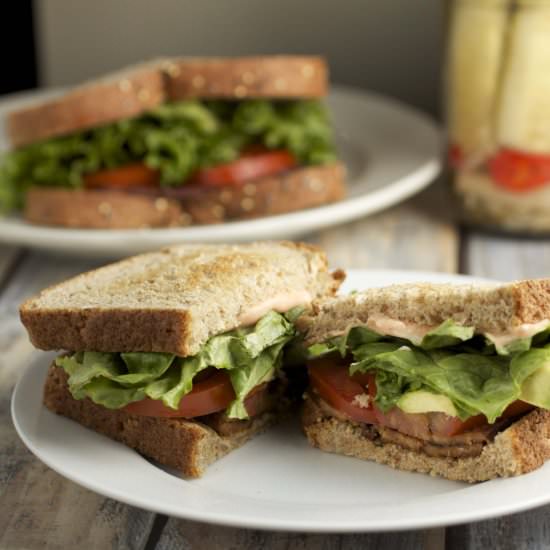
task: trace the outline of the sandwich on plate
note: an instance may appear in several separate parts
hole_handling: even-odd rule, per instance
[[[105,228],[109,229],[180,226],[214,223],[284,213],[337,201],[345,195],[344,168],[337,160],[328,114],[322,100],[328,89],[328,68],[323,58],[302,56],[265,56],[234,58],[187,58],[152,61],[81,85],[56,98],[35,103],[11,112],[7,118],[7,133],[13,149],[0,161],[0,210],[22,209],[26,220],[36,224],[82,228]]]
[[[178,469],[188,478],[202,475],[207,466],[270,425],[287,412],[291,399],[282,361],[285,345],[295,337],[294,318],[313,300],[334,294],[343,278],[343,272],[328,273],[326,256],[314,246],[282,242],[231,246],[176,246],[152,253],[141,255],[86,273],[47,289],[21,306],[21,318],[35,347],[45,350],[64,350],[50,367],[44,389],[44,404],[52,411],[125,444],[161,464]]]
[[[304,333],[310,358],[308,368],[310,384],[304,404],[302,418],[303,428],[311,444],[326,451],[383,463],[398,469],[421,472],[469,482],[519,475],[540,467],[550,456],[550,278],[497,285],[404,284],[369,290],[316,303],[311,311],[299,319],[298,326]]]

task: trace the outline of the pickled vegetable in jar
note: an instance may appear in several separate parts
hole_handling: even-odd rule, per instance
[[[449,163],[453,171],[453,187],[467,221],[510,231],[550,234],[550,0],[453,0],[450,11],[446,60],[446,95]]]

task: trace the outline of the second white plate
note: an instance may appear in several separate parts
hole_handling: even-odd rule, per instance
[[[19,435],[35,455],[60,474],[94,491],[132,505],[177,517],[233,526],[274,530],[328,532],[362,532],[424,528],[479,520],[520,511],[550,502],[550,463],[525,476],[470,485],[422,475],[397,471],[381,465],[329,454],[310,448],[296,420],[280,426],[259,437],[211,466],[202,479],[187,481],[153,464],[132,450],[45,409],[41,403],[43,383],[48,366],[48,359],[43,352],[23,375],[15,390],[12,401],[12,416]],[[397,271],[351,271],[343,291],[409,281],[470,282],[472,278],[440,274]]]
[[[440,170],[441,133],[429,117],[394,100],[368,92],[334,85],[328,101],[332,116],[340,156],[349,170],[349,195],[345,200],[329,205],[287,214],[251,220],[185,228],[122,230],[77,230],[29,225],[17,216],[0,219],[0,242],[45,249],[82,256],[126,256],[178,242],[233,242],[266,239],[291,238],[329,226],[349,221],[374,213],[403,200],[423,189],[436,177]],[[0,118],[22,100],[10,100],[0,103]]]

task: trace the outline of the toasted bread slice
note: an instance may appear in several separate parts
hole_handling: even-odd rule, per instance
[[[77,87],[58,98],[40,102],[9,113],[7,117],[7,134],[13,147],[20,147],[49,138],[68,134],[107,124],[119,120],[137,116],[163,103],[166,99],[165,77],[160,68],[162,62],[154,61],[109,74],[100,79],[89,82]]]
[[[111,410],[95,404],[89,399],[75,400],[68,390],[66,373],[63,369],[51,365],[44,388],[44,405],[53,412],[71,418],[84,426],[125,444],[146,456],[164,465],[179,470],[184,476],[192,478],[200,477],[209,465],[263,431],[276,422],[286,411],[284,407],[264,413],[247,421],[236,421],[230,435],[221,435],[203,422],[174,418],[144,417],[128,414],[121,410]]]
[[[424,473],[449,479],[473,483],[501,477],[517,476],[535,470],[550,458],[550,411],[537,409],[523,417],[505,430],[497,434],[492,442],[486,445],[478,456],[459,458],[429,456],[421,452],[408,449],[394,443],[383,443],[365,436],[364,425],[327,415],[313,399],[309,398],[304,401],[302,415],[303,429],[310,443],[314,446],[324,451],[377,462],[397,469]]]
[[[149,227],[183,226],[201,224],[212,224],[227,221],[279,214],[315,207],[341,200],[346,192],[344,165],[336,163],[330,165],[305,167],[238,185],[212,186],[184,186],[175,190],[154,190],[148,195],[121,191],[91,190],[75,190],[51,187],[36,187],[29,190],[26,196],[24,218],[34,224],[92,229],[119,229]]]
[[[314,98],[326,95],[328,83],[328,68],[323,58],[311,56],[260,56],[256,57],[159,59],[118,71],[76,87],[57,98],[38,102],[11,112],[7,118],[7,134],[13,147],[20,147],[46,139],[81,131],[139,115],[152,109],[168,100],[176,101],[192,98],[217,98],[237,100],[248,98]]]
[[[287,213],[332,203],[342,199],[346,196],[345,168],[340,162],[328,165],[302,167],[280,174],[263,178],[239,185],[231,185],[199,189],[191,187],[182,188],[181,203],[183,210],[189,217],[190,224],[217,223],[227,221],[260,217]]]
[[[81,275],[45,290],[22,305],[20,310],[21,318],[34,345],[41,349],[87,350],[113,352],[168,352],[182,356],[195,355],[209,337],[255,321],[250,320],[251,310],[257,318],[276,306],[275,301],[283,302],[286,309],[322,296],[334,294],[343,278],[342,272],[328,273],[326,255],[318,248],[311,245],[287,242],[241,245],[181,245],[134,257]]]
[[[154,197],[118,191],[96,190],[78,190],[50,187],[33,187],[26,193],[24,215],[27,221],[40,225],[95,229],[122,229],[177,226],[182,224],[182,209],[178,201],[161,197]]]
[[[328,66],[322,57],[278,55],[272,56],[239,57],[231,58],[185,58],[168,60],[163,66],[167,74],[168,95],[172,101],[193,98],[216,98],[241,100],[247,98],[314,98],[326,95],[328,84]]]
[[[366,325],[370,316],[378,315],[424,327],[434,327],[449,319],[465,326],[472,326],[480,333],[502,334],[521,325],[537,323],[550,319],[550,279],[538,279],[521,281],[507,284],[463,285],[425,283],[421,284],[403,284],[371,289],[346,296],[330,299],[315,303],[310,313],[299,318],[299,327],[305,334],[306,342],[310,344],[324,341],[334,336],[344,334],[350,327]]]

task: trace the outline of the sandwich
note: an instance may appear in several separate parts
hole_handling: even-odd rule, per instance
[[[123,443],[162,465],[178,469],[185,477],[201,477],[207,466],[268,427],[288,412],[292,400],[282,363],[285,346],[295,338],[294,319],[312,300],[334,294],[344,276],[341,272],[329,273],[325,255],[314,246],[284,242],[228,246],[176,246],[128,259],[84,274],[47,289],[22,304],[19,314],[33,344],[39,349],[63,351],[49,369],[44,390],[44,405],[50,410]]]
[[[302,56],[267,56],[263,57],[166,59],[142,64],[76,87],[63,95],[12,111],[6,119],[7,134],[13,149],[0,161],[0,210],[22,210],[26,221],[42,225],[104,229],[182,226],[213,223],[272,215],[308,208],[340,200],[345,194],[344,167],[337,159],[328,114],[322,100],[328,89],[328,68],[323,58]]]
[[[455,480],[474,482],[519,475],[540,467],[550,456],[550,278],[495,285],[403,284],[322,300],[297,320],[309,353],[308,372],[310,382],[302,412],[303,429],[310,443],[321,450],[385,464],[397,469],[427,473]]]

